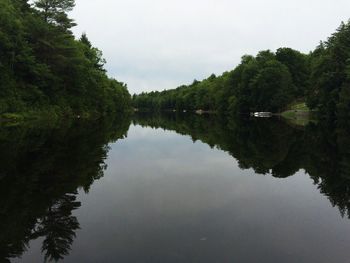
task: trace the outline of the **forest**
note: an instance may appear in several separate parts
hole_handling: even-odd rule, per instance
[[[304,101],[311,110],[318,112],[320,116],[327,118],[349,118],[350,97],[350,22],[342,24],[328,40],[320,43],[315,50],[308,54],[304,54],[291,48],[279,48],[275,53],[269,50],[261,51],[255,56],[247,55],[243,56],[240,64],[234,69],[217,76],[213,74],[208,78],[201,81],[194,80],[192,84],[181,86],[175,89],[145,93],[133,96],[133,107],[139,110],[158,111],[162,110],[193,111],[198,110],[231,114],[261,111],[267,111],[277,113],[282,112],[287,109],[290,104],[296,101]]]
[[[51,1],[37,0],[30,3],[26,0],[0,0],[0,118],[23,117],[36,115],[57,116],[97,116],[128,111],[132,106],[138,110],[157,111],[194,111],[198,110],[228,114],[247,113],[261,111],[280,113],[288,109],[290,105],[297,101],[305,102],[309,109],[316,112],[322,117],[332,119],[349,119],[350,99],[350,22],[344,23],[325,41],[320,43],[311,53],[305,54],[290,48],[280,48],[273,52],[269,50],[261,51],[256,56],[244,55],[237,67],[218,76],[214,74],[201,81],[194,80],[191,85],[183,85],[175,89],[157,91],[130,96],[126,84],[108,77],[104,68],[105,61],[100,50],[92,45],[85,33],[77,40],[71,30],[77,24],[68,16],[76,4],[74,0]]]
[[[68,15],[75,5],[75,0],[50,1],[44,0],[37,0],[30,3],[26,0],[0,0],[0,114],[1,118],[12,117],[21,117],[45,115],[50,117],[57,116],[99,116],[112,113],[123,112],[130,109],[131,97],[125,84],[112,79],[108,78],[104,67],[105,61],[102,56],[102,52],[91,44],[85,33],[79,39],[75,38],[71,30],[76,24]]]

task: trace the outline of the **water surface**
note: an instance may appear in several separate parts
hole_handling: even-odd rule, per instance
[[[305,128],[293,127],[278,120],[226,119],[204,116],[179,116],[171,115],[159,116],[137,115],[132,120],[119,120],[94,124],[80,123],[58,128],[2,128],[1,151],[5,158],[1,165],[1,215],[0,256],[13,262],[36,262],[60,260],[65,262],[348,262],[350,254],[350,221],[348,216],[350,183],[346,132],[312,125]]]

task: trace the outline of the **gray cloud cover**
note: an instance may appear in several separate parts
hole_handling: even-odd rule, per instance
[[[236,66],[240,61],[240,57],[245,54],[256,54],[258,50],[269,49],[274,50],[279,47],[287,46],[306,52],[312,50],[321,40],[325,40],[339,25],[341,21],[347,21],[350,17],[350,0],[264,0],[123,0],[76,0],[77,5],[71,15],[79,25],[73,30],[78,37],[83,31],[87,33],[91,41],[104,52],[104,56],[108,62],[106,67],[110,76],[127,83],[131,93],[138,93],[142,91],[159,90],[174,88],[182,84],[189,84],[195,79],[202,79],[213,73],[219,74]]]

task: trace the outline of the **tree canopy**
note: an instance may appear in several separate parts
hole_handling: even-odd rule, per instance
[[[31,7],[26,0],[0,0],[0,114],[15,112],[49,112],[53,114],[90,114],[99,115],[111,112],[125,111],[129,109],[131,99],[125,84],[108,78],[103,67],[105,63],[101,51],[93,46],[85,33],[80,39],[75,39],[70,29],[76,24],[68,15],[75,5],[75,0],[36,0]]]
[[[283,48],[274,53],[268,50],[259,52],[256,57],[247,55],[242,57],[241,63],[233,70],[225,73],[218,77],[213,74],[208,78],[202,81],[195,80],[190,86],[182,86],[176,89],[159,92],[144,93],[133,97],[134,107],[142,109],[161,110],[198,110],[222,112],[238,112],[267,111],[277,112],[282,110],[291,102],[296,98],[304,96],[304,92],[308,84],[308,71],[307,56],[297,51],[291,49]]]
[[[258,111],[264,111],[279,112],[285,110],[293,102],[297,100],[304,100],[311,109],[317,111],[320,116],[332,119],[345,119],[350,117],[350,22],[342,24],[337,30],[327,41],[323,42],[313,51],[308,54],[304,54],[290,48],[279,48],[275,53],[268,50],[259,52],[256,56],[247,55],[243,56],[240,64],[234,69],[219,76],[213,75],[201,81],[195,80],[192,84],[181,86],[175,89],[158,92],[143,93],[133,96],[133,104],[136,109],[153,111],[166,110],[192,111],[197,110],[230,113],[246,113]]]
[[[346,23],[348,24],[342,23],[335,33],[325,42],[321,42],[319,46],[311,53],[311,72],[310,81],[311,83],[308,95],[308,103],[311,108],[318,109],[322,115],[330,118],[341,117],[348,117],[350,106],[350,51],[350,22]]]

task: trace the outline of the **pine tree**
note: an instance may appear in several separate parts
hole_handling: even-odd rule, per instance
[[[72,19],[68,18],[68,17],[67,13],[73,10],[73,9],[75,5],[75,0],[37,0],[34,4],[34,5],[41,13],[45,21],[46,22],[57,25],[61,27],[66,30],[76,25],[73,21]]]

